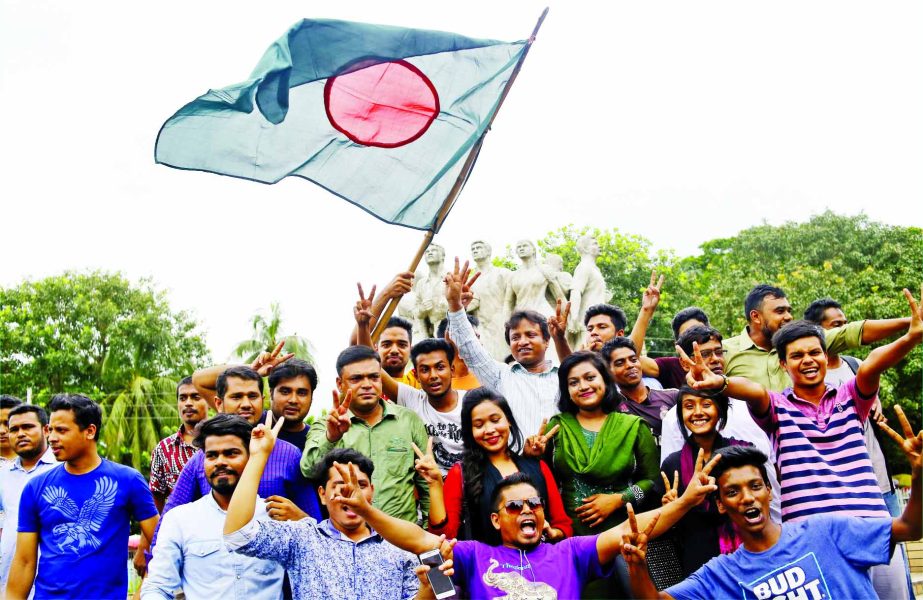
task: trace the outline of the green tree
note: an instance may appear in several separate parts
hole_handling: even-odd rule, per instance
[[[171,310],[164,294],[147,279],[135,285],[116,272],[68,273],[0,290],[0,391],[24,397],[31,388],[34,403],[45,404],[52,394],[63,392],[81,392],[100,402],[105,412],[100,447],[105,456],[147,471],[150,453],[157,441],[179,426],[174,397],[176,380],[211,362],[196,322],[185,313]]]
[[[282,327],[281,311],[278,303],[275,302],[271,304],[268,318],[260,314],[254,315],[251,321],[252,331],[251,338],[240,342],[233,351],[233,355],[247,363],[251,363],[260,353],[273,350],[280,340],[285,340],[284,352],[289,353],[294,353],[296,357],[313,363],[311,343],[305,338],[294,333],[286,336],[281,335]]]

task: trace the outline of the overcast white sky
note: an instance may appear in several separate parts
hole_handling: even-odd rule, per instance
[[[918,2],[572,2],[554,4],[519,78],[496,121],[467,188],[436,241],[466,257],[471,239],[488,238],[498,252],[522,237],[536,238],[566,223],[616,226],[683,254],[694,253],[700,243],[761,223],[803,219],[826,208],[896,224],[921,224],[923,189],[923,5]],[[334,375],[333,362],[349,328],[356,281],[382,283],[408,263],[423,234],[385,224],[303,180],[290,179],[273,186],[154,165],[153,144],[160,125],[177,109],[208,89],[245,80],[267,46],[301,18],[333,18],[453,31],[470,36],[515,40],[528,36],[545,2],[310,2],[165,1],[153,2],[0,0],[0,189],[3,229],[0,286],[75,269],[121,270],[132,279],[148,276],[169,292],[173,307],[192,311],[201,323],[215,359],[225,359],[235,342],[247,337],[250,315],[280,301],[288,331],[308,336],[318,349],[322,394],[315,408],[325,406]]]

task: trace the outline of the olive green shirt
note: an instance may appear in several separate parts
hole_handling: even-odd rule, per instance
[[[723,344],[726,355],[725,375],[743,377],[760,384],[771,391],[781,392],[792,385],[790,377],[781,365],[777,352],[773,349],[768,351],[757,346],[749,336],[747,326],[740,335],[724,340]],[[825,331],[825,338],[828,352],[838,354],[847,349],[861,346],[864,321],[855,321],[843,326]]]
[[[336,444],[327,441],[325,424],[319,423],[312,427],[308,433],[301,463],[301,472],[308,477],[312,477],[315,466],[328,452],[336,448],[350,448],[370,458],[374,464],[372,483],[374,487],[373,505],[391,516],[416,523],[418,519],[414,488],[418,490],[424,524],[428,516],[429,506],[429,490],[425,480],[414,470],[415,456],[411,443],[422,449],[427,447],[428,437],[424,422],[413,411],[381,400],[384,413],[381,420],[371,427],[363,420],[350,413],[351,426]]]

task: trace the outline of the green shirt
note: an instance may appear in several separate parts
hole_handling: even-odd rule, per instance
[[[380,421],[371,427],[363,420],[350,413],[351,426],[336,444],[329,442],[326,436],[326,428],[322,423],[310,428],[301,462],[302,473],[309,478],[313,473],[315,466],[331,450],[345,447],[355,450],[371,459],[374,464],[372,483],[374,487],[373,505],[391,516],[417,523],[417,512],[414,488],[418,489],[424,524],[429,512],[429,490],[425,480],[414,470],[415,454],[410,442],[415,443],[420,449],[428,447],[428,436],[424,423],[414,412],[389,402],[380,401],[384,412]]]
[[[775,349],[768,351],[757,346],[749,336],[747,326],[740,335],[724,340],[723,344],[726,355],[725,375],[743,377],[760,384],[769,390],[780,392],[792,385],[790,377],[781,365]],[[856,321],[843,326],[825,331],[825,338],[828,352],[838,354],[847,349],[861,346],[864,321]]]

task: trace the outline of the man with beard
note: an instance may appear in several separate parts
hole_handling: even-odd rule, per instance
[[[346,461],[358,467],[356,489],[366,502],[371,502],[375,488],[371,482],[375,468],[371,460],[352,449],[340,448],[331,451],[318,461],[313,479],[319,483],[318,492],[330,515],[328,520],[318,522],[310,518],[295,522],[278,522],[253,519],[257,488],[280,426],[273,427],[269,414],[266,423],[255,428],[250,441],[250,458],[227,511],[223,529],[225,546],[237,555],[271,560],[283,566],[291,577],[293,597],[299,600],[320,599],[373,598],[377,600],[406,600],[418,592],[419,584],[413,568],[419,563],[414,556],[386,542],[360,515],[337,498],[346,483],[334,465],[339,461]]]
[[[12,462],[0,468],[0,510],[5,512],[5,518],[0,526],[0,597],[4,597],[11,563],[15,552],[21,492],[28,481],[58,464],[45,439],[48,421],[47,413],[41,407],[30,405],[19,405],[12,409],[8,415],[10,444],[17,456]]]
[[[127,597],[128,583],[125,556],[132,518],[139,523],[143,536],[152,537],[159,517],[145,479],[134,469],[100,457],[97,446],[102,420],[102,409],[88,397],[74,394],[60,394],[53,397],[48,406],[50,417],[48,441],[56,458],[62,463],[31,479],[25,486],[20,501],[18,533],[7,593],[9,600],[26,600],[34,583],[36,598],[80,597],[85,598],[123,600]]]
[[[157,509],[162,512],[167,498],[171,493],[184,466],[197,450],[192,444],[197,424],[207,418],[208,404],[192,383],[192,377],[186,377],[180,381],[176,391],[178,412],[182,424],[177,432],[161,440],[151,454],[150,487]]]
[[[141,600],[160,598],[172,599],[180,587],[188,600],[245,597],[251,600],[277,600],[281,597],[284,571],[279,564],[268,560],[233,554],[224,547],[222,534],[227,508],[249,458],[249,447],[252,424],[237,415],[220,414],[202,423],[193,443],[203,451],[205,476],[211,489],[209,493],[194,502],[180,506],[165,515],[160,530],[156,554],[149,566],[149,573],[142,586]],[[263,500],[251,498],[251,511],[257,520],[269,520]]]
[[[288,442],[280,441],[275,447],[259,489],[260,496],[268,500],[267,511],[271,518],[279,520],[297,520],[309,515],[316,518],[320,516],[318,500],[308,481],[301,474],[298,467],[300,451]],[[227,369],[217,377],[215,403],[219,412],[242,417],[252,425],[259,423],[263,412],[263,380],[258,372],[244,365]],[[209,493],[211,486],[206,476],[204,452],[199,451],[188,462],[179,477],[173,491],[167,501],[163,514],[167,515],[175,507],[190,503]]]
[[[754,287],[746,297],[744,311],[748,323],[740,335],[725,340],[724,345],[727,355],[726,375],[744,377],[773,391],[781,391],[792,385],[792,380],[781,365],[780,358],[773,348],[772,337],[784,325],[792,321],[791,305],[782,289],[764,283]],[[838,354],[845,350],[876,342],[897,334],[906,329],[909,323],[909,319],[885,319],[856,321],[825,331],[825,343],[827,351]]]
[[[313,393],[317,386],[318,379],[315,367],[304,360],[293,358],[272,369],[268,378],[271,408],[275,420],[284,419],[285,422],[278,438],[288,442],[303,451],[309,427],[304,421],[312,405]]]

